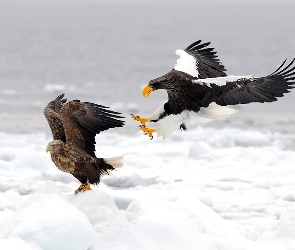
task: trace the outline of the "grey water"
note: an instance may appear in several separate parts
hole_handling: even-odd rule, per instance
[[[276,1],[230,0],[218,1],[184,0],[162,1],[124,0],[120,1],[110,0],[70,0],[0,0],[0,131],[14,133],[49,132],[49,127],[43,115],[43,109],[48,102],[64,92],[69,100],[74,99],[99,103],[121,112],[127,117],[127,126],[119,131],[123,133],[134,134],[138,132],[137,124],[128,117],[130,113],[145,116],[150,115],[166,98],[165,90],[154,92],[146,100],[142,95],[142,88],[152,79],[158,77],[171,70],[176,62],[175,50],[185,48],[193,42],[200,39],[211,44],[216,50],[220,59],[225,66],[228,74],[239,75],[265,76],[271,73],[287,58],[291,61],[295,56],[295,1],[280,0]],[[295,119],[295,89],[274,103],[241,105],[235,107],[240,111],[223,121],[213,122],[202,126],[224,127],[229,126],[267,131],[295,133],[294,123]]]

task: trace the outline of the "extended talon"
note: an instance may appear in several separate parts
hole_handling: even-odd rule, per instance
[[[142,125],[145,126],[145,123],[148,122],[148,119],[143,117],[136,116],[132,114],[131,113],[131,118],[132,118],[137,121],[141,122]]]
[[[90,183],[85,183],[87,184],[81,184],[77,190],[75,190],[75,194],[76,194],[82,191],[84,192],[88,190],[92,190],[90,186]]]
[[[152,133],[156,132],[156,129],[150,128],[148,128],[142,125],[140,128],[140,130],[144,131],[144,134],[149,136],[149,138],[150,136],[152,140],[153,138],[153,134]]]

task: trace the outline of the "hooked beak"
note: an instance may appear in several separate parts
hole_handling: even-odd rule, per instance
[[[53,148],[51,146],[47,146],[46,151],[47,153],[53,151]]]
[[[150,86],[145,86],[147,87],[144,87],[143,91],[143,95],[146,99],[150,94],[150,93],[154,91],[154,89]]]

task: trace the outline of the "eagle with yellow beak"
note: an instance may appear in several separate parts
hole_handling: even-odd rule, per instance
[[[179,57],[176,63],[174,69],[162,76],[152,80],[149,83],[143,90],[143,96],[148,97],[153,91],[161,89],[166,90],[168,95],[168,100],[165,104],[160,106],[150,117],[146,118],[132,115],[133,119],[141,123],[140,128],[143,132],[153,139],[153,133],[155,132],[164,139],[172,135],[172,133],[178,129],[187,130],[192,124],[209,122],[218,119],[223,119],[237,111],[227,106],[229,105],[246,104],[254,102],[260,102],[260,103],[277,101],[277,97],[281,97],[293,87],[295,76],[295,67],[293,67],[294,59],[286,66],[286,60],[282,63],[280,67],[271,74],[264,77],[240,76],[226,75],[226,70],[218,58],[213,48],[208,47],[209,43],[203,43],[199,40],[190,45],[184,50],[176,49],[176,53]],[[150,128],[146,126],[147,122],[161,123],[157,128]]]
[[[63,93],[49,103],[44,110],[44,114],[51,129],[53,137],[53,141],[49,142],[45,152],[50,152],[51,158],[54,163],[59,170],[72,174],[77,179],[82,183],[75,193],[82,191],[91,190],[90,184],[99,184],[101,176],[109,174],[112,171],[122,166],[122,156],[109,158],[97,158],[95,152],[95,136],[101,132],[111,128],[120,127],[124,125],[121,114],[117,112],[109,110],[109,108],[104,106],[88,102],[83,102],[76,100],[66,102]]]

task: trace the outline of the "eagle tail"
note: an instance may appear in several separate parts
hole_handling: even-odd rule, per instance
[[[123,156],[117,156],[119,157],[105,158],[104,157],[105,162],[110,165],[114,168],[117,169],[115,168],[119,168],[123,166],[123,164],[122,159],[123,161]]]
[[[185,111],[180,114],[167,116],[161,120],[161,122],[158,128],[156,128],[157,136],[165,139],[171,136],[173,132],[181,128],[189,129],[190,125],[196,124],[205,123],[215,120],[220,120],[224,119],[230,115],[235,114],[236,110],[230,107],[217,105],[216,103],[211,103],[208,107],[200,109],[199,112]]]
[[[204,108],[201,108],[199,112],[191,119],[191,124],[198,123],[206,123],[215,120],[222,120],[231,115],[235,113],[237,110],[234,109],[226,106],[221,106],[215,103],[211,103],[208,107]]]

